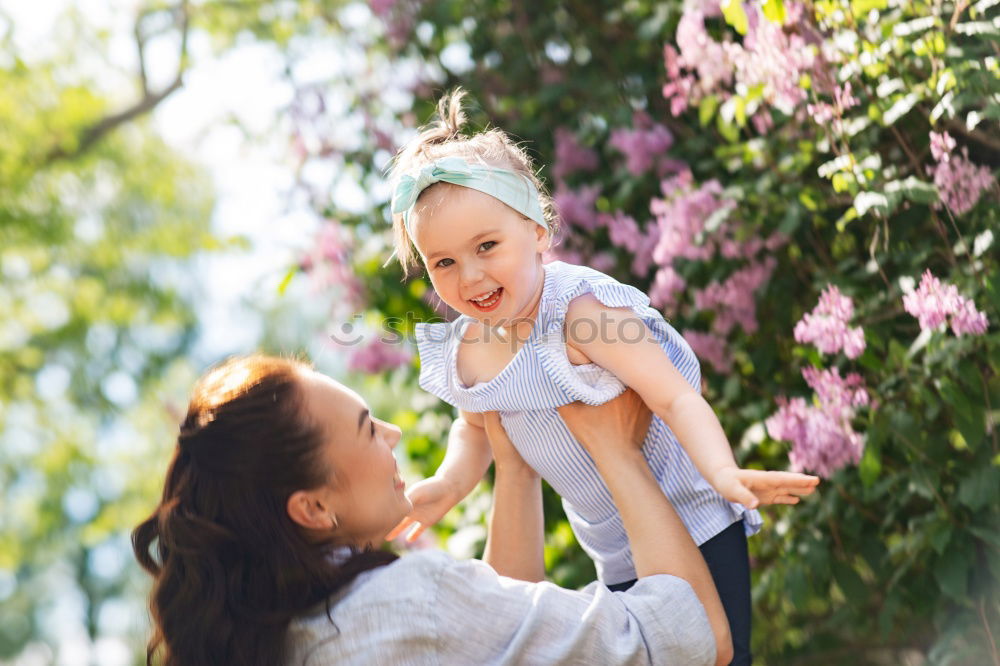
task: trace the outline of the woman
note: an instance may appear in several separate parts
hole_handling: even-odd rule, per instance
[[[592,455],[622,511],[640,580],[629,592],[613,593],[597,583],[578,593],[539,581],[543,578],[540,482],[512,448],[494,414],[487,420],[496,463],[495,501],[484,562],[454,560],[435,550],[400,557],[374,549],[411,509],[391,451],[401,436],[399,428],[373,417],[358,394],[298,362],[254,355],[231,360],[208,372],[196,385],[157,509],[132,533],[136,558],[154,578],[150,604],[155,627],[146,661],[159,654],[166,665],[220,664],[433,663],[727,663],[731,650],[725,616],[703,559],[649,472],[638,446],[649,418],[633,395],[604,405],[601,419],[575,417],[577,405],[566,409],[567,422]],[[795,501],[791,496],[761,501]]]

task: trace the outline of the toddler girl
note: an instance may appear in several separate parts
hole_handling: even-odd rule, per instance
[[[528,156],[499,129],[462,137],[461,90],[439,102],[439,122],[427,128],[397,156],[392,169],[395,251],[405,270],[416,263],[415,248],[439,297],[461,315],[452,323],[418,324],[415,334],[421,359],[420,385],[460,410],[450,432],[445,458],[435,476],[414,485],[409,494],[415,509],[390,535],[391,539],[412,524],[409,541],[438,520],[479,483],[492,460],[481,413],[496,410],[519,453],[562,497],[566,514],[581,546],[594,561],[600,580],[614,589],[626,589],[636,576],[622,520],[593,462],[559,417],[557,407],[576,401],[601,405],[631,386],[655,414],[642,450],[654,474],[706,558],[729,618],[738,664],[749,660],[750,594],[746,536],[759,530],[758,502],[793,503],[812,490],[819,479],[801,474],[739,470],[715,413],[700,395],[699,364],[690,347],[639,291],[590,268],[541,260],[555,232],[555,218]]]

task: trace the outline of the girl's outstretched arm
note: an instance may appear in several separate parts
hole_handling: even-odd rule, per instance
[[[394,539],[406,529],[411,528],[406,537],[407,542],[413,542],[430,526],[437,523],[446,513],[471,492],[483,477],[491,462],[492,457],[484,426],[482,414],[460,411],[460,416],[452,424],[450,431],[444,459],[433,477],[418,482],[406,492],[413,505],[413,511],[405,518],[386,536],[387,541]]]
[[[565,322],[568,345],[585,354],[590,360],[612,372],[625,384],[635,390],[654,413],[667,423],[703,477],[727,500],[755,508],[762,500],[771,503],[795,503],[798,496],[811,493],[818,482],[817,477],[787,472],[760,472],[739,469],[733,456],[731,447],[712,408],[678,371],[644,322],[628,309],[607,307],[589,293],[570,302]],[[587,335],[574,336],[573,331],[586,331]]]

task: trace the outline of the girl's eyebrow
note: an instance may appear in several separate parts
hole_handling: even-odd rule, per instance
[[[475,235],[470,239],[469,244],[474,244],[484,237],[499,232],[495,229],[491,229]],[[446,251],[438,251],[427,256],[427,261],[431,261],[440,256],[450,254]]]

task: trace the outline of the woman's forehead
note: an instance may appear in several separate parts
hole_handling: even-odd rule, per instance
[[[309,370],[303,378],[306,408],[312,417],[322,423],[325,428],[343,432],[343,428],[356,425],[360,414],[367,410],[367,405],[360,395],[348,387],[323,374]]]

